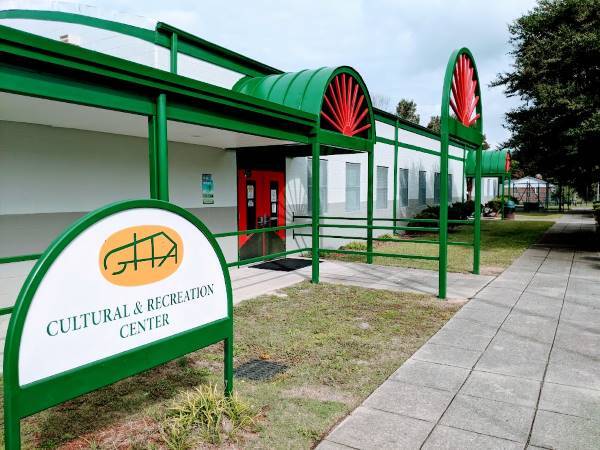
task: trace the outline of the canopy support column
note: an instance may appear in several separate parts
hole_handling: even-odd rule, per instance
[[[312,141],[312,157],[311,162],[312,166],[311,170],[312,184],[311,188],[312,190],[311,204],[312,210],[312,247],[311,251],[312,261],[312,275],[311,279],[312,283],[319,283],[319,239],[320,227],[319,225],[320,215],[320,143],[318,138],[316,135]]]
[[[157,101],[156,126],[157,131],[156,135],[158,188],[158,199],[166,201],[169,201],[169,181],[168,179],[169,171],[168,147],[166,105],[167,105],[166,94],[159,94]]]
[[[156,115],[152,115],[148,117],[148,138],[149,152],[148,156],[149,160],[149,183],[150,199],[158,199],[158,188],[159,184],[158,175],[158,161],[157,142],[156,135],[157,131],[156,122]]]
[[[367,263],[372,265],[373,259],[373,228],[372,230],[373,222],[373,195],[374,191],[373,187],[374,181],[374,148],[371,148],[368,153],[368,175],[367,198]]]
[[[476,159],[475,178],[474,182],[475,186],[474,213],[474,226],[473,257],[473,274],[479,274],[480,270],[480,251],[481,229],[481,211],[482,169],[481,165],[482,159],[482,147],[478,146],[476,150]]]
[[[501,200],[501,218],[505,220],[505,185],[504,187],[505,181],[505,175],[501,175],[503,176],[498,180],[502,183]]]
[[[393,172],[394,176],[393,187],[394,191],[393,196],[393,227],[397,226],[397,210],[398,204],[398,175],[399,177],[398,168],[398,121],[396,121],[394,131],[394,167]],[[395,231],[391,234],[396,234],[396,229]]]
[[[439,258],[438,265],[439,278],[438,297],[442,299],[446,299],[447,284],[448,244],[447,246],[448,236],[448,176],[449,136],[447,132],[441,134],[440,171],[439,194],[440,199],[439,210],[439,250],[438,254]]]

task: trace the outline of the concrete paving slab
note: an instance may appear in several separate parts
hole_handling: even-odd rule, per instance
[[[513,310],[501,327],[500,330],[518,337],[535,339],[536,341],[550,344],[553,342],[556,328],[558,323],[558,319],[543,317]]]
[[[535,380],[542,380],[546,366],[546,362],[542,360],[532,359],[526,356],[515,355],[508,349],[488,349],[482,356],[478,363],[474,366],[476,370]]]
[[[535,407],[537,402],[540,388],[540,382],[536,381],[485,372],[473,371],[462,388],[461,393],[476,397],[505,402],[528,407]]]
[[[372,450],[393,449],[418,449],[430,432],[434,425],[433,423],[415,419],[383,411],[366,408],[361,406],[333,430],[327,439],[333,442],[349,446],[356,449]]]
[[[428,450],[479,450],[483,449],[490,450],[523,450],[523,444],[482,434],[441,425],[439,425],[434,430],[421,449]]]
[[[556,384],[552,383],[545,383],[540,398],[539,409],[569,415],[587,418],[596,421],[600,425],[600,391]]]
[[[484,334],[466,333],[457,329],[456,331],[442,329],[429,340],[430,343],[448,345],[464,349],[479,351],[483,351],[489,344],[492,338]]]
[[[469,370],[462,368],[410,359],[403,364],[390,378],[390,379],[420,386],[424,386],[444,390],[456,393],[469,374]]]
[[[499,306],[488,303],[484,303],[484,301],[471,301],[457,312],[455,316],[457,318],[470,320],[491,325],[498,327],[505,319],[508,315],[510,311],[510,307]]]
[[[555,383],[592,389],[600,390],[600,360],[592,356],[582,355],[572,351],[554,347],[552,351],[546,377],[547,382]]]
[[[535,409],[502,402],[474,397],[459,393],[455,398],[441,420],[440,424],[501,438],[523,443],[527,441],[529,430],[535,413]]]
[[[340,444],[327,440],[323,440],[316,448],[316,450],[344,450],[351,449],[354,447],[350,447]]]
[[[600,427],[597,422],[594,422],[588,419],[545,411],[538,411],[533,428],[530,443],[533,445],[551,449],[597,449],[600,441]]]
[[[453,392],[391,380],[385,382],[370,395],[363,404],[364,406],[431,422],[437,421],[443,414],[454,395]]]
[[[561,323],[556,334],[555,347],[585,356],[589,356],[600,360],[600,333],[590,332],[580,327],[571,326],[565,323]]]
[[[411,358],[413,359],[463,368],[471,369],[481,355],[481,352],[475,351],[444,345],[427,343],[418,350]]]
[[[550,343],[540,341],[537,337],[522,337],[508,332],[501,329],[494,338],[491,343],[487,351],[502,351],[513,355],[536,360],[547,361],[551,347]]]

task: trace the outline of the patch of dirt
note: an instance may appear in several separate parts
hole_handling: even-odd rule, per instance
[[[289,389],[282,392],[282,396],[290,398],[307,398],[320,401],[331,401],[343,403],[351,406],[357,399],[352,396],[328,386],[322,385],[308,385]]]
[[[500,275],[506,269],[505,267],[495,266],[484,266],[480,268],[480,274],[483,275]]]
[[[93,446],[97,446],[101,448],[121,449],[144,448],[149,444],[155,444],[159,447],[162,442],[157,422],[149,418],[139,418],[113,424],[114,425],[92,433],[82,436],[59,447],[62,450],[78,450],[89,449]]]

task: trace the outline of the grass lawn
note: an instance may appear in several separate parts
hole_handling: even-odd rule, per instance
[[[235,380],[235,388],[241,398],[253,406],[255,422],[220,445],[227,448],[310,448],[332,427],[351,411],[450,318],[460,306],[424,295],[373,290],[349,286],[302,283],[279,293],[244,302],[235,308],[235,367],[256,358],[286,364],[287,370],[268,381]],[[186,393],[193,396],[195,387],[221,381],[222,347],[217,345],[113,385],[33,416],[22,422],[23,448],[105,449],[112,448],[142,449],[151,448],[217,448],[215,444],[207,445],[201,431],[193,427],[177,442],[167,428],[169,409],[176,401],[179,413],[185,405]]]
[[[515,215],[516,219],[521,220],[529,218],[536,218],[542,219],[555,220],[561,218],[565,213],[561,213],[549,211],[530,211],[526,212],[516,212]]]
[[[498,274],[511,264],[523,251],[538,240],[541,236],[554,222],[548,221],[519,221],[511,220],[503,221],[497,220],[493,221],[483,220],[481,224],[481,249],[480,274]],[[430,244],[399,242],[376,242],[373,247],[379,252],[434,256],[438,256],[438,245]],[[472,248],[464,246],[449,246],[448,253],[448,270],[454,272],[472,272]],[[405,259],[385,257],[375,257],[373,263],[377,264],[437,270],[438,261],[427,260]],[[460,226],[449,233],[449,241],[473,242],[473,226]],[[365,257],[360,255],[347,255],[328,253],[325,257],[339,260],[364,262]],[[416,239],[437,239],[437,234],[431,233],[423,233],[412,237]],[[365,249],[366,245],[363,241],[349,244],[346,248],[359,249]]]

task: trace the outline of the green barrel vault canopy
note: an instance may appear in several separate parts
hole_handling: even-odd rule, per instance
[[[482,151],[482,170],[481,177],[500,177],[510,173],[510,153],[508,149],[501,149],[503,150],[489,151]],[[475,152],[469,152],[466,163],[465,170],[465,176],[470,177],[474,177],[475,175],[476,164],[475,157],[476,157]]]
[[[320,129],[336,132],[348,137],[355,137],[373,141],[375,136],[374,121],[370,97],[363,80],[355,70],[347,66],[328,67],[291,73],[276,74],[259,77],[246,77],[238,81],[233,87],[234,91],[256,97],[305,112],[311,113],[318,117]]]

